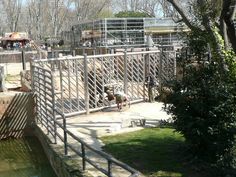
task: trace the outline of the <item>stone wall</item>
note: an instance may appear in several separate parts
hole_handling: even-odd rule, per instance
[[[29,93],[9,92],[5,92],[0,94],[0,117],[1,115],[0,122],[0,140],[3,139],[10,138],[8,137],[20,138],[26,135],[32,135],[32,130],[31,128],[34,123],[34,114],[35,116],[34,109],[34,101],[33,94]]]
[[[89,175],[85,173],[82,172],[82,170],[79,165],[78,166],[76,160],[74,160],[69,156],[63,156],[64,148],[63,144],[53,144],[40,128],[37,125],[34,129],[34,134],[39,140],[41,144],[44,149],[45,154],[46,154],[51,165],[58,177],[89,177]]]
[[[22,63],[22,52],[17,52],[17,51],[15,52],[1,52],[0,55],[0,63]],[[32,60],[32,58],[38,58],[38,54],[37,51],[31,51],[29,52],[25,52],[25,61],[28,62]]]

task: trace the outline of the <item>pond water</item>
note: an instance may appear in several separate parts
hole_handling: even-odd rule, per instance
[[[30,137],[26,137],[28,138],[1,140],[0,143],[0,177],[56,177],[56,176],[46,156],[40,143],[37,139],[38,138]]]

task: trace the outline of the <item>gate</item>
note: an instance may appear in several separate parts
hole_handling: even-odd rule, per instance
[[[49,133],[54,139],[56,143],[56,130],[55,117],[56,119],[55,112],[55,96],[54,83],[52,71],[47,68],[43,68],[39,66],[32,65],[32,71],[33,75],[32,80],[32,87],[34,91],[34,93],[37,95],[36,100],[37,118],[36,122],[47,128],[47,132],[44,132],[48,135]]]
[[[142,52],[125,52],[117,54],[94,55],[74,56],[76,57],[69,56],[61,58],[51,59],[36,60],[32,62],[33,88],[39,96],[41,103],[39,106],[42,111],[42,115],[49,112],[53,115],[54,113],[51,108],[57,109],[67,115],[70,115],[95,111],[110,106],[110,104],[106,97],[105,90],[108,88],[113,90],[113,92],[124,91],[128,96],[131,102],[136,102],[143,101],[148,99],[148,92],[145,83],[145,77],[149,74],[158,80],[159,83],[163,84],[174,77],[176,68],[175,53],[174,51],[167,51],[163,52],[157,51],[146,51]]]

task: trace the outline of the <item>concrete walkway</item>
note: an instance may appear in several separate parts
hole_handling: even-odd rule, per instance
[[[144,102],[146,103],[141,103],[133,104],[130,108],[124,107],[122,111],[118,111],[117,108],[108,108],[104,110],[99,112],[91,113],[88,115],[82,115],[70,118],[67,118],[67,128],[72,132],[89,144],[94,147],[100,150],[103,145],[98,138],[102,136],[113,135],[118,133],[122,133],[127,132],[134,131],[144,128],[141,126],[133,126],[130,124],[138,123],[142,119],[146,119],[146,123],[145,126],[155,126],[159,123],[158,120],[166,120],[171,117],[163,110],[163,103],[156,102],[152,103]]]
[[[67,118],[67,129],[75,135],[94,148],[102,152],[103,143],[99,139],[99,137],[104,136],[111,135],[139,130],[143,128],[143,126],[134,125],[134,123],[139,123],[139,119],[140,120],[146,119],[145,127],[150,126],[154,126],[158,125],[160,120],[166,120],[171,117],[163,110],[163,103],[153,102],[155,103],[141,103],[133,104],[130,108],[124,107],[122,111],[118,111],[117,108],[107,108],[99,112],[91,113],[88,115],[80,115],[75,117]],[[86,156],[94,162],[98,164],[103,168],[107,169],[107,160],[87,149],[86,152]],[[129,177],[130,173],[119,167],[114,166],[112,170],[115,177]],[[91,176],[98,177],[106,176],[94,168],[90,165],[86,165],[86,170]],[[76,149],[81,150],[80,144],[73,139],[68,136],[68,142]],[[77,158],[74,153],[69,152],[69,156],[78,159],[79,163],[82,159]],[[58,132],[63,135],[62,129],[58,129]],[[140,176],[144,176],[141,173]]]

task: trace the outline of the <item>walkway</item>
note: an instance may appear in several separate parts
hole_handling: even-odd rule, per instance
[[[122,111],[118,111],[117,108],[108,108],[104,110],[99,112],[91,113],[88,115],[80,115],[75,117],[67,118],[67,129],[75,135],[90,145],[98,150],[102,150],[103,143],[99,139],[99,137],[138,130],[144,128],[141,126],[135,126],[131,127],[132,120],[137,120],[146,119],[146,123],[145,126],[155,126],[160,122],[157,120],[166,120],[171,117],[163,110],[163,104],[158,102],[152,103],[145,103],[141,103],[133,104],[130,108],[126,107]],[[88,149],[87,153],[90,159],[102,166],[106,168],[107,164],[106,160],[102,159],[92,152],[91,153]],[[125,170],[116,167],[113,167],[114,176],[118,177],[122,177],[129,176]],[[100,177],[104,175],[99,172],[92,167],[87,165],[86,170],[93,176]],[[80,147],[77,142],[69,138],[68,140],[75,148],[80,149]],[[70,157],[74,157],[74,153],[69,153]],[[61,136],[63,133],[61,130],[60,132]]]
[[[67,128],[72,132],[89,144],[96,148],[100,150],[103,144],[98,140],[98,137],[104,136],[133,131],[143,128],[139,126],[130,127],[131,123],[131,120],[138,119],[146,119],[146,126],[154,126],[158,124],[158,120],[166,120],[171,117],[163,110],[163,104],[158,102],[152,103],[144,102],[146,103],[141,103],[133,104],[130,108],[124,107],[122,111],[118,111],[116,107],[114,108],[108,108],[100,112],[91,113],[88,115],[82,115],[70,118],[67,118]]]

